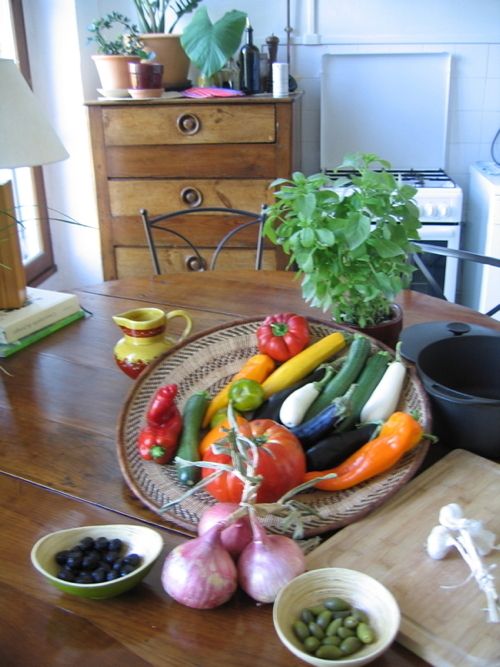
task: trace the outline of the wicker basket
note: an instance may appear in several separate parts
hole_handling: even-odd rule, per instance
[[[139,431],[144,424],[146,408],[153,393],[163,384],[174,383],[178,385],[177,403],[181,411],[188,396],[197,391],[208,390],[212,396],[227,383],[249,357],[256,353],[256,331],[262,320],[252,319],[218,327],[193,337],[173,348],[144,371],[136,381],[127,398],[119,420],[117,448],[121,469],[127,483],[133,492],[146,506],[166,519],[194,533],[200,517],[204,510],[215,501],[209,494],[201,490],[169,508],[165,514],[161,510],[162,506],[171,501],[179,499],[187,489],[178,482],[174,465],[161,465],[146,461],[139,456],[136,443]],[[296,499],[310,507],[312,512],[304,521],[304,536],[309,537],[350,524],[369,512],[386,500],[414,475],[420,466],[429,446],[426,440],[403,457],[393,469],[349,490],[331,493],[313,489],[298,495]],[[398,408],[418,414],[425,432],[430,432],[430,410],[424,389],[414,373],[410,371]],[[309,323],[313,341],[338,330],[349,331],[345,327],[310,319]],[[271,516],[264,519],[264,525],[272,532],[291,534],[291,528],[285,528],[283,518]],[[389,349],[371,338],[372,349]]]

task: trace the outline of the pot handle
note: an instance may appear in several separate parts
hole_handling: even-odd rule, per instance
[[[449,398],[459,400],[470,405],[477,405],[481,404],[492,405],[496,405],[500,407],[500,400],[478,397],[467,394],[445,387],[441,385],[432,383],[429,388],[433,396],[446,399]]]

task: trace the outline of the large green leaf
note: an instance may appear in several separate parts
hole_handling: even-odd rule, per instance
[[[232,10],[225,13],[223,17],[214,23],[210,20],[206,7],[200,7],[195,13],[191,22],[184,30],[181,40],[182,45],[189,58],[198,68],[204,76],[209,77],[219,71],[234,54],[240,45],[246,22],[247,14],[238,10]]]

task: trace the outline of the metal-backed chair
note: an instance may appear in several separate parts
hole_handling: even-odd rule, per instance
[[[453,249],[417,241],[413,242],[420,248],[421,253],[414,253],[411,257],[412,262],[422,274],[427,282],[434,296],[447,300],[442,289],[420,256],[422,252],[456,259],[462,262],[473,262],[484,265],[500,268],[500,259],[488,256],[477,254],[469,251]],[[484,313],[490,317],[500,311],[500,304],[498,304]]]
[[[263,239],[263,227],[265,219],[265,206],[263,206],[260,213],[256,213],[241,209],[218,207],[201,207],[185,209],[151,217],[146,209],[141,209],[140,213],[143,224],[155,274],[159,276],[162,272],[159,255],[159,245],[155,234],[156,230],[168,233],[180,240],[194,254],[186,256],[185,261],[186,268],[191,271],[215,270],[220,253],[230,245],[230,241],[237,235],[250,228],[255,227],[254,243],[255,253],[255,270],[262,269],[264,244]],[[185,230],[187,217],[210,215],[216,215],[229,216],[228,223],[230,228],[218,242],[213,251],[209,262],[203,257],[197,244]],[[252,247],[247,240],[246,245],[238,247]]]

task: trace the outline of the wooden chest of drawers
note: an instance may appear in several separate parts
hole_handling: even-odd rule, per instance
[[[258,212],[271,197],[269,185],[276,177],[288,177],[293,170],[299,169],[300,94],[287,98],[255,97],[226,99],[135,101],[114,102],[108,101],[88,102],[88,106],[96,184],[104,276],[106,280],[132,275],[151,275],[152,267],[139,214],[140,208],[147,208],[151,215],[192,207],[217,206],[240,208]],[[208,259],[213,248],[227,230],[228,221],[206,216],[197,222],[194,240]],[[162,270],[184,270],[187,256],[192,253],[174,237],[165,233],[161,253]],[[230,269],[243,265],[254,239],[242,236],[239,247],[223,254],[218,268]],[[273,247],[265,251],[264,268],[275,268],[280,263]]]

